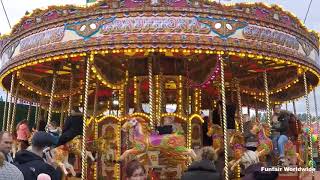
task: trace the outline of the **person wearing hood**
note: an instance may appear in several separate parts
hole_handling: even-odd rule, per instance
[[[43,131],[38,131],[33,135],[31,143],[31,149],[29,150],[22,150],[18,152],[17,153],[15,158],[14,163],[22,173],[24,177],[24,179],[29,180],[37,180],[38,175],[42,173],[48,174],[51,178],[53,180],[59,180],[59,176],[57,170],[54,168],[52,160],[48,153],[45,153],[44,152],[46,148],[51,146],[54,144],[54,140],[52,136],[49,134]],[[44,154],[46,155],[46,162],[43,158]]]
[[[207,180],[217,180],[221,179],[220,174],[218,171],[217,173],[214,163],[215,158],[216,160],[216,156],[212,147],[203,147],[200,151],[200,153],[198,157],[199,159],[198,161],[194,161],[189,167],[187,171],[183,173],[181,180],[192,180],[196,179]]]
[[[71,114],[66,120],[63,127],[61,136],[60,136],[57,145],[56,143],[56,147],[63,145],[75,138],[77,136],[82,134],[83,128],[82,130],[83,120],[83,115],[80,111],[78,107],[74,107],[72,111],[71,110]]]

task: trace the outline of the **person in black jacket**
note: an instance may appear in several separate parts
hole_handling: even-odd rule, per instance
[[[67,117],[63,127],[61,136],[60,136],[57,144],[56,147],[63,145],[70,141],[77,136],[82,134],[83,128],[82,130],[83,120],[83,115],[77,107],[75,107],[71,112],[71,116]]]
[[[227,122],[227,129],[235,129],[235,114],[237,109],[235,104],[231,102],[227,104],[226,104]],[[217,124],[221,126],[223,126],[223,122],[222,107],[222,101],[219,101],[218,104],[217,108],[212,113],[212,122],[213,124]]]
[[[59,180],[59,176],[57,170],[52,166],[53,164],[51,157],[47,155],[46,158],[47,158],[47,162],[42,158],[44,154],[44,149],[53,145],[54,141],[54,140],[51,135],[43,131],[37,131],[33,136],[31,146],[31,150],[22,150],[16,153],[16,156],[14,160],[14,163],[22,173],[24,177],[24,179],[29,180],[37,180],[38,175],[42,173],[48,174],[51,178],[53,180]]]
[[[190,165],[188,169],[182,176],[181,180],[219,180],[221,177],[219,171],[218,173],[214,165],[214,161],[216,158],[216,156],[212,147],[203,147],[200,151],[199,159],[201,159],[199,161],[195,161]]]
[[[284,147],[285,145],[288,141],[288,137],[289,121],[290,115],[288,112],[284,111],[281,111],[278,117],[279,126],[278,127],[274,127],[275,131],[280,133],[280,135],[277,141],[277,142],[279,153],[280,160],[279,161],[280,164],[283,164],[285,160],[284,158],[285,156],[285,149]]]

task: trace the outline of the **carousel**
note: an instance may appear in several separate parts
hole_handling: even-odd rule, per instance
[[[51,6],[46,9],[37,9],[25,16],[12,29],[11,34],[1,36],[0,47],[1,51],[0,72],[0,80],[2,87],[10,94],[5,109],[6,114],[4,128],[12,132],[15,126],[14,112],[18,98],[36,104],[36,125],[43,116],[48,123],[52,122],[53,113],[61,113],[60,123],[62,126],[64,117],[70,115],[72,107],[82,107],[84,119],[82,137],[72,144],[82,148],[69,148],[65,154],[66,157],[69,151],[76,151],[77,160],[65,174],[81,172],[82,179],[122,179],[124,175],[123,165],[120,161],[137,158],[145,164],[150,175],[162,179],[179,179],[182,173],[194,158],[196,150],[202,147],[203,131],[204,124],[208,124],[203,116],[202,112],[221,107],[221,119],[220,126],[211,125],[211,136],[219,139],[213,143],[216,150],[224,156],[225,171],[225,179],[239,178],[239,165],[235,163],[236,168],[228,168],[230,160],[238,161],[238,150],[228,151],[242,142],[243,122],[242,107],[246,106],[259,110],[265,110],[267,117],[261,143],[268,149],[270,143],[268,137],[273,105],[289,102],[301,97],[306,98],[308,121],[311,121],[308,95],[319,83],[320,74],[319,59],[319,37],[317,33],[306,28],[297,17],[277,6],[270,6],[260,3],[223,5],[215,2],[192,0],[154,0],[150,1],[138,0],[104,0],[89,6],[81,7],[73,5],[59,6]],[[229,115],[227,111],[230,104],[235,107],[235,132],[228,131]],[[173,125],[174,130],[171,134],[159,135],[156,130],[167,124]],[[312,147],[311,130],[304,136],[309,143],[304,148]],[[313,166],[312,149],[306,161]],[[93,156],[88,157],[88,152],[92,152]],[[262,155],[270,151],[265,150]]]

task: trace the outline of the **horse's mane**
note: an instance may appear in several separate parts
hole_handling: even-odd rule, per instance
[[[131,117],[131,118],[135,118],[138,122],[139,123],[140,123],[142,130],[144,134],[149,134],[151,131],[149,124],[144,118],[138,116],[138,118],[136,115],[135,117]]]
[[[222,127],[216,124],[210,124],[209,126],[208,133],[209,137],[211,135],[223,135],[223,131]]]
[[[242,144],[242,146],[245,142],[243,134],[240,132],[234,132],[233,134],[232,132],[229,142],[231,146],[234,146],[236,144]]]

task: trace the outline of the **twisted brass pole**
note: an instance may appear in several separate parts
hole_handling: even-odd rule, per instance
[[[13,109],[12,116],[10,124],[10,132],[12,133],[14,129],[15,122],[16,112],[16,107],[18,99],[18,94],[20,85],[18,82],[16,89],[15,95],[15,99]]]
[[[154,129],[154,101],[153,84],[153,57],[149,57],[148,62],[148,72],[149,88],[149,101],[150,117],[150,126],[153,131]]]
[[[37,128],[37,124],[38,114],[38,106],[39,106],[37,102],[36,104],[35,110],[34,123],[36,128]]]
[[[83,112],[84,110],[83,117],[83,122],[82,127],[83,125],[82,140],[82,150],[81,155],[82,159],[81,168],[81,179],[84,180],[86,179],[87,164],[86,151],[86,125],[88,113],[87,111],[88,105],[89,85],[90,77],[90,73],[91,67],[90,69],[91,61],[95,60],[94,59],[94,55],[93,52],[91,52],[89,57],[86,61],[86,67],[85,82],[85,86],[84,101],[84,105]]]
[[[221,80],[221,88],[222,106],[222,113],[223,121],[224,139],[224,162],[224,168],[225,180],[227,180],[229,179],[228,168],[229,170],[228,161],[228,140],[227,125],[227,121],[226,114],[227,116],[226,109],[226,104],[225,91],[225,87],[224,70],[224,60],[221,56],[221,54],[218,54],[218,57],[220,62]]]
[[[27,115],[27,120],[29,123],[31,112],[31,106],[32,102],[30,101],[29,103]]]
[[[15,74],[13,72],[11,78],[10,93],[10,100],[8,109],[8,113],[6,114],[8,114],[6,127],[6,131],[9,131],[10,127],[11,111],[12,105],[13,95],[13,91],[15,78]]]
[[[156,75],[155,78],[155,109],[156,113],[155,111],[156,117],[155,115],[155,120],[154,124],[158,126],[160,126],[160,120],[159,107],[160,109],[159,104],[159,95],[160,97],[159,93],[160,89],[159,82],[159,75]]]
[[[47,123],[48,125],[51,121],[52,115],[52,110],[54,95],[55,91],[56,81],[57,74],[56,70],[54,70],[53,75],[51,90],[50,97],[48,112],[48,116]]]
[[[92,114],[93,118],[93,122],[92,123],[94,127],[94,139],[95,141],[98,137],[98,124],[95,119],[96,119],[96,115],[98,100],[99,85],[99,81],[96,81],[96,87],[94,101],[93,116]],[[97,175],[98,171],[97,173],[98,162],[94,162],[94,180],[97,180]]]
[[[270,118],[271,118],[270,113],[270,107],[269,96],[268,81],[267,72],[266,69],[263,73],[264,82],[265,90],[265,94],[266,108],[267,122],[270,128],[271,123]]]
[[[65,104],[63,101],[61,106],[60,113],[60,128],[62,128],[64,123],[64,108]]]
[[[240,121],[240,127],[242,128],[240,128],[242,133],[243,133],[244,127],[243,128],[243,123],[242,108],[241,94],[240,83],[238,79],[237,79],[236,83],[237,89],[237,93],[238,105],[238,109]]]
[[[69,95],[68,108],[68,116],[72,115],[71,114],[72,104],[72,94],[73,84],[74,78],[73,67],[70,68],[72,68],[71,73],[70,82],[69,89],[70,87],[69,91]]]
[[[303,75],[304,82],[305,94],[306,107],[307,113],[307,122],[309,126],[309,131],[308,136],[309,134],[310,151],[310,161],[311,167],[314,167],[313,160],[313,153],[312,136],[311,130],[312,126],[310,112],[310,107],[308,95],[308,83],[307,81],[306,72],[304,72]],[[313,174],[314,176],[314,172],[312,172]]]
[[[159,119],[158,120],[158,124],[159,126],[161,121],[162,107],[163,107],[162,103],[163,87],[163,81],[162,74],[160,74],[159,81],[159,87],[160,85],[159,89],[160,87],[159,91],[158,104],[158,109],[159,107],[158,112]]]
[[[7,109],[8,99],[8,95],[9,95],[7,90],[6,94],[6,98],[4,106],[3,118],[2,131],[4,131],[5,130],[6,122]]]

